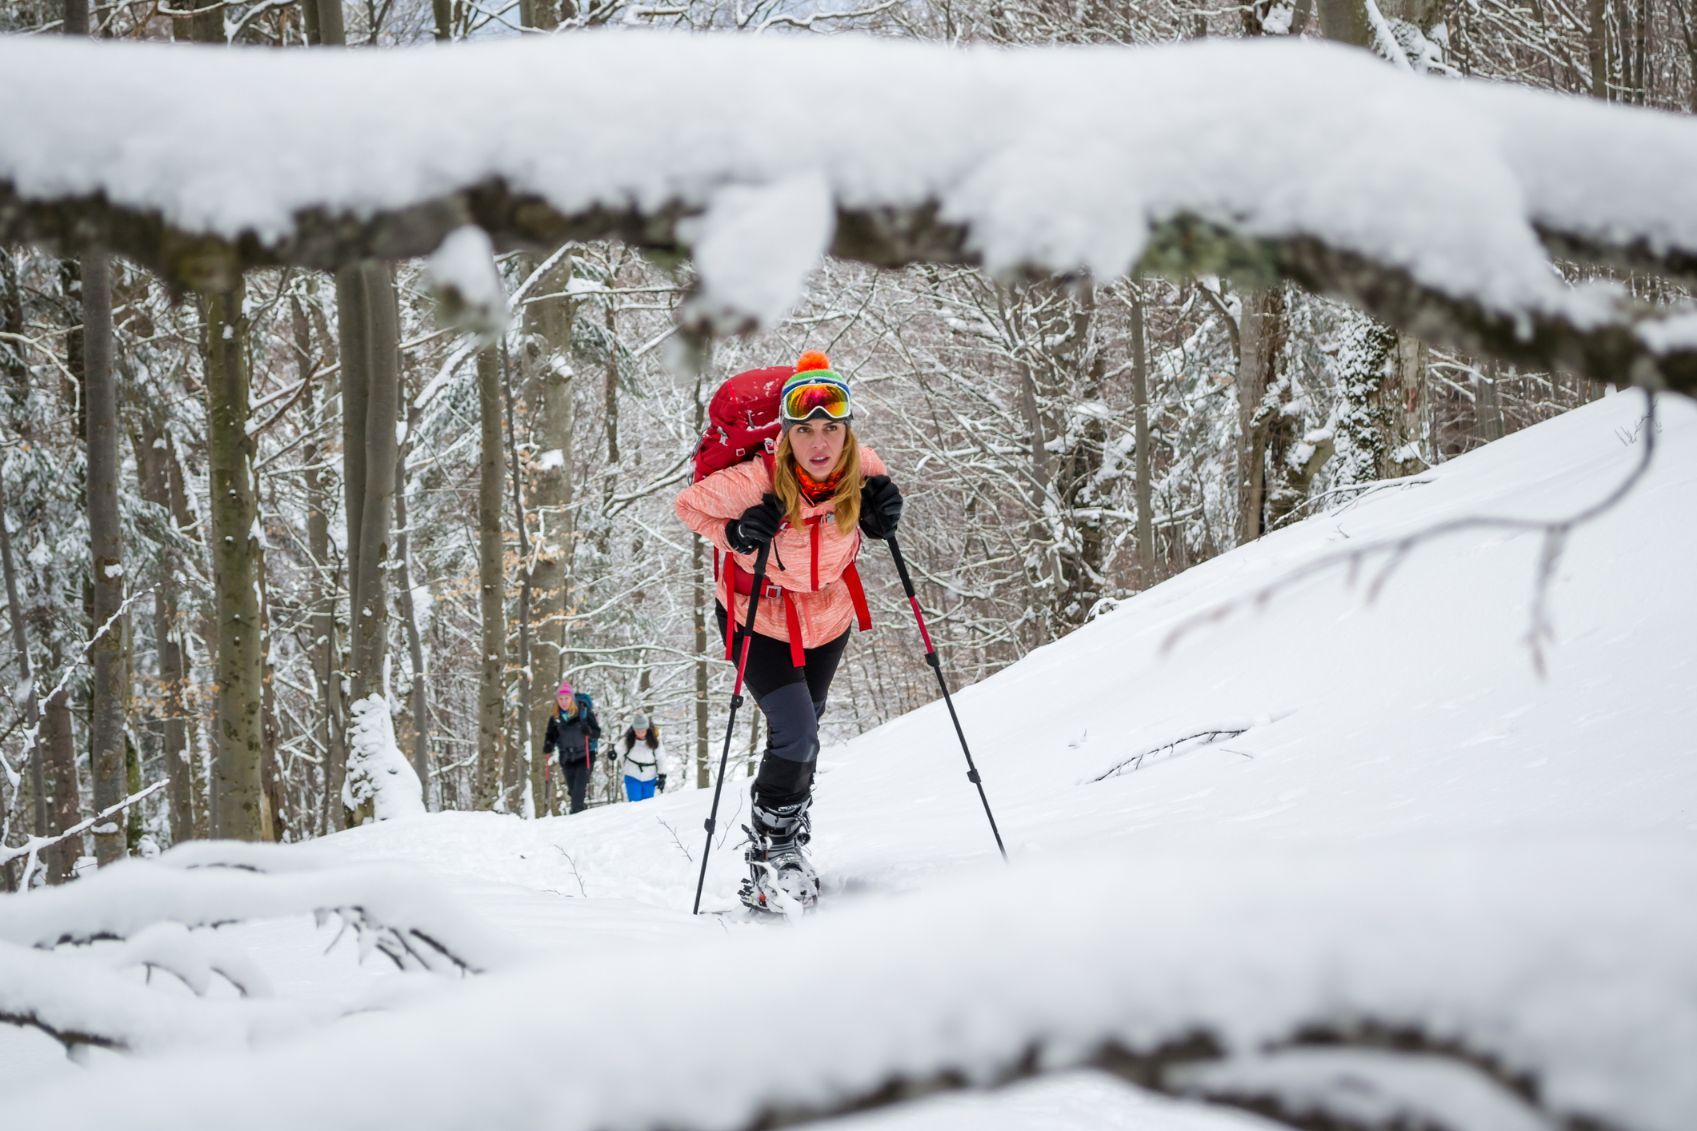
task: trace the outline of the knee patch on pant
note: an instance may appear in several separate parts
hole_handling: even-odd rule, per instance
[[[790,805],[810,794],[815,767],[815,762],[796,762],[773,757],[769,753],[762,761],[753,786],[753,795],[756,802],[770,806]]]
[[[792,762],[809,763],[816,759],[818,748],[817,737],[818,723],[814,704],[804,683],[796,682],[772,690],[758,701],[768,725],[767,759],[776,758]]]

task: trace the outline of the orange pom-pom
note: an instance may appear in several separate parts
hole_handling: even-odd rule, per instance
[[[796,364],[795,369],[797,373],[815,370],[830,370],[831,365],[825,353],[815,350],[810,350],[802,353]]]

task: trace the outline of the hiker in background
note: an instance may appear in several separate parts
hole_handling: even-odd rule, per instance
[[[644,713],[635,715],[620,741],[623,754],[622,768],[627,799],[632,802],[650,799],[657,791],[664,792],[669,761],[660,739],[659,730]]]
[[[781,425],[775,449],[708,474],[680,493],[674,506],[681,520],[727,557],[717,595],[720,630],[743,629],[759,550],[771,546],[746,667],[745,680],[768,723],[768,741],[752,789],[751,843],[745,854],[751,872],[740,896],[750,908],[768,910],[794,902],[806,907],[817,900],[818,879],[804,848],[812,834],[809,813],[819,743],[818,728],[832,681],[853,627],[870,628],[870,617],[855,565],[864,537],[883,538],[896,531],[903,500],[880,458],[855,437],[849,385],[821,352],[805,352],[780,390],[775,423]]]
[[[556,708],[549,719],[544,745],[544,756],[554,755],[559,763],[570,799],[570,812],[574,814],[586,809],[586,794],[592,768],[597,752],[601,728],[594,712],[592,699],[587,693],[576,692],[569,682],[561,682],[556,694]]]

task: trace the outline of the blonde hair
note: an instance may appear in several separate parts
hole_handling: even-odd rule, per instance
[[[845,441],[842,453],[832,474],[841,473],[840,483],[829,501],[834,509],[834,520],[839,533],[845,535],[851,532],[859,523],[861,492],[864,481],[861,469],[859,444],[852,427],[845,426]],[[790,440],[790,432],[787,427],[781,435],[775,452],[772,471],[773,493],[778,500],[790,525],[798,528],[804,525],[803,509],[804,504]]]

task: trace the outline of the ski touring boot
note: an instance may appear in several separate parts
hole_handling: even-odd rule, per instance
[[[789,915],[811,909],[818,901],[819,881],[805,850],[810,838],[810,821],[808,812],[812,799],[807,793],[798,800],[783,804],[770,804],[757,796],[752,809],[752,824],[743,827],[749,839],[744,855],[751,874],[743,882],[739,896],[745,906],[754,911]]]

